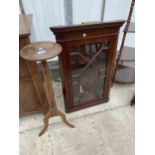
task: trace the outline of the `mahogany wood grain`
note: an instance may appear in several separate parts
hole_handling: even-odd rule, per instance
[[[125,21],[111,21],[113,22],[97,23],[86,23],[78,25],[60,26],[55,26],[50,28],[53,33],[55,34],[57,42],[62,45],[63,49],[62,52],[59,57],[60,63],[62,82],[63,88],[63,92],[66,112],[70,112],[85,108],[91,106],[103,103],[108,101],[109,99],[110,86],[111,86],[113,72],[116,53],[117,44],[119,32],[120,27],[124,24]],[[107,58],[105,63],[106,63],[106,75],[104,79],[103,94],[101,98],[97,99],[93,99],[89,101],[81,103],[82,104],[74,104],[73,97],[73,83],[71,75],[72,75],[71,59],[72,47],[79,47],[81,50],[78,55],[83,54],[81,46],[81,45],[85,45],[98,44],[102,42],[103,43],[109,42],[109,48],[106,52]],[[79,62],[81,62],[80,59]]]

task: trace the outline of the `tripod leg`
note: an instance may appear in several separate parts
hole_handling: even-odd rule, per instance
[[[62,121],[70,127],[74,128],[75,126],[73,124],[69,123],[67,119],[65,114],[59,110],[58,111],[58,115],[61,117]]]
[[[39,134],[39,136],[42,136],[48,127],[48,122],[50,117],[54,115],[50,112],[48,112],[44,118],[44,127]]]

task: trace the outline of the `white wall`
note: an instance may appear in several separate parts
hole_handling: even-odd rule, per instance
[[[128,17],[130,7],[131,3],[131,0],[106,0],[105,11],[104,17],[104,21],[120,20],[121,19],[126,20]],[[135,34],[131,33],[130,34],[128,33],[125,41],[125,45],[128,46],[135,47]],[[122,31],[124,27],[122,27],[119,39],[118,47],[119,49],[122,39],[122,35],[123,35]],[[135,12],[134,10],[132,16],[131,21],[135,21]]]
[[[21,10],[19,6],[19,14],[21,14]]]
[[[49,29],[50,26],[59,25],[63,25],[65,24],[65,20],[64,1],[66,0],[22,0],[24,5],[25,13],[32,13],[33,15],[33,21],[31,39],[32,42],[39,41],[55,41],[55,37]],[[101,14],[103,2],[103,0],[72,0],[73,6],[73,23],[76,24],[80,24],[81,22],[94,21],[100,21],[101,19]],[[104,21],[108,21],[122,19],[127,19],[131,2],[131,0],[106,0],[105,6]],[[125,45],[134,47],[135,45],[134,34],[128,34],[125,43]],[[119,47],[121,42],[122,34],[121,32],[119,39],[119,44],[118,49]],[[134,21],[134,12],[133,14],[132,21]]]
[[[33,22],[32,27],[31,40],[32,42],[39,41],[55,41],[55,38],[51,31],[49,29],[50,26],[59,25],[64,25],[65,21],[64,20],[64,7],[63,0],[22,0],[23,2],[24,7],[25,11],[26,14],[30,13],[33,14]]]
[[[76,24],[81,24],[83,22],[96,21],[100,21],[101,19],[102,4],[103,0],[73,0],[73,23]]]

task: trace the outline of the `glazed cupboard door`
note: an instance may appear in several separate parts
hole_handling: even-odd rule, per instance
[[[51,31],[55,34],[57,43],[61,44],[63,49],[60,55],[60,65],[63,89],[63,93],[65,102],[65,106],[66,112],[70,112],[74,111],[99,104],[106,103],[109,99],[109,94],[112,81],[112,76],[114,68],[114,64],[115,60],[117,45],[119,30],[125,21],[112,21],[114,22],[96,23],[92,23],[76,25],[50,27]]]
[[[110,87],[109,83],[111,79],[109,72],[111,65],[112,55],[111,46],[111,41],[104,39],[104,41],[100,41],[95,43],[92,40],[86,43],[82,43],[78,45],[76,45],[77,43],[72,42],[68,47],[69,61],[68,65],[69,75],[68,79],[70,88],[70,97],[71,103],[70,108],[77,109],[83,108],[88,106],[94,104],[102,103],[108,100],[108,87]]]

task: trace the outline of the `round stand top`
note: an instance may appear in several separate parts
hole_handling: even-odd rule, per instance
[[[27,45],[21,49],[20,54],[20,56],[24,59],[31,61],[40,61],[49,59],[54,57],[60,54],[62,50],[62,48],[58,43],[50,42],[35,42],[37,43],[32,43],[28,45]]]

